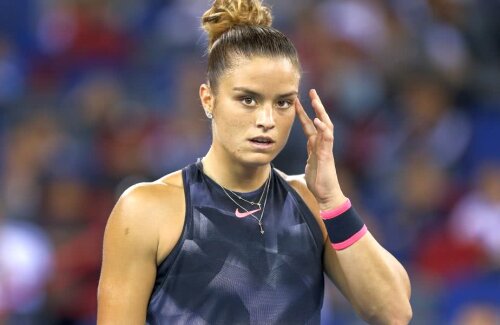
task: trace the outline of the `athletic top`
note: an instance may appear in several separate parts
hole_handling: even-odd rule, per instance
[[[202,165],[199,161],[184,168],[182,172],[186,202],[185,222],[180,239],[168,257],[158,266],[156,280],[147,310],[147,324],[319,324],[324,291],[323,266],[323,238],[319,225],[301,197],[272,169],[267,200],[262,221],[264,231],[262,235],[257,220],[251,216],[241,217],[246,214],[228,197],[217,183],[204,174]],[[258,201],[265,185],[251,193],[236,193],[247,200]],[[249,211],[249,206],[242,205]],[[260,217],[259,211],[255,216]]]

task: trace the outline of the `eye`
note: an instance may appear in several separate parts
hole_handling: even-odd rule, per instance
[[[246,106],[254,106],[256,105],[256,101],[252,97],[248,96],[245,96],[240,98],[240,102]]]
[[[292,100],[288,99],[286,100],[278,100],[277,103],[277,107],[281,109],[286,109],[292,106],[293,102]]]

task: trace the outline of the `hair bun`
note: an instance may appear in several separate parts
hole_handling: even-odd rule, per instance
[[[203,29],[207,32],[209,41],[209,48],[211,48],[213,43],[225,32],[236,25],[244,25],[271,26],[272,20],[271,11],[267,6],[263,5],[261,0],[214,0],[211,8],[204,13],[201,20]]]

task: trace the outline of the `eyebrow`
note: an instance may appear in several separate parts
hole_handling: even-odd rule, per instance
[[[234,87],[233,90],[238,91],[244,92],[251,95],[261,98],[264,97],[260,94],[247,88],[243,87]],[[276,96],[276,98],[281,98],[288,97],[294,95],[298,95],[298,92],[296,91],[292,91],[287,93],[281,94]]]

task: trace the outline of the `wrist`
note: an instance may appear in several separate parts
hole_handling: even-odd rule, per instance
[[[324,211],[333,210],[338,208],[342,206],[345,202],[349,200],[349,199],[342,194],[341,194],[329,199],[324,201],[318,202],[320,210],[320,211]]]
[[[333,248],[336,250],[346,249],[361,239],[368,231],[366,226],[351,204],[350,200],[346,199],[342,204],[332,209],[324,210],[320,210],[320,215],[323,220]]]
[[[342,214],[348,210],[352,207],[351,203],[349,199],[346,199],[342,204],[335,207],[335,208],[323,210],[322,208],[320,211],[320,215],[323,220],[334,218]]]

